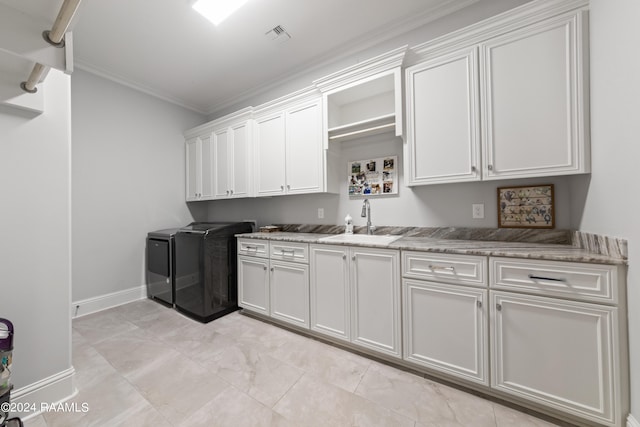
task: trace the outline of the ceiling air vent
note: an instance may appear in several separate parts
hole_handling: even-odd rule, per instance
[[[275,42],[279,44],[285,42],[291,38],[290,34],[280,25],[277,26],[270,30],[265,33],[265,36],[270,40]]]

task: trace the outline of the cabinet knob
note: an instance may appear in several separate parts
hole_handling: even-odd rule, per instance
[[[346,254],[343,254],[342,259],[345,260],[346,260],[347,257]]]
[[[291,185],[287,184],[287,189],[290,190],[290,186]]]
[[[482,307],[482,301],[477,301],[477,306],[480,310]]]
[[[230,195],[233,195],[233,190],[230,190]]]
[[[228,190],[226,190],[226,194],[229,195],[230,193],[230,191]]]
[[[273,272],[274,270],[273,266],[272,268],[271,266],[270,271]]]
[[[502,305],[498,303],[497,305],[496,303],[496,307],[497,311],[502,311]]]
[[[284,191],[284,185],[281,185],[281,191]]]
[[[492,165],[488,165],[488,170],[493,170],[493,166]]]
[[[354,256],[356,255],[352,256],[352,260],[355,261],[356,260],[356,256]]]
[[[263,266],[264,271],[268,270],[267,269],[267,267],[265,266]]]
[[[475,173],[476,171],[476,167],[475,166],[471,166],[471,171]]]

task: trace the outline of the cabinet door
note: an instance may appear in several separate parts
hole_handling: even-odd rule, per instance
[[[498,390],[548,406],[585,417],[597,422],[611,425],[618,416],[613,402],[619,402],[623,397],[615,394],[614,381],[620,370],[616,365],[618,344],[614,327],[617,323],[617,309],[613,307],[492,291],[491,324],[492,348],[492,365],[491,386]]]
[[[401,326],[399,268],[399,253],[395,250],[381,250],[362,248],[350,248],[351,262],[350,270],[352,295],[352,342],[395,357],[401,358],[400,340]]]
[[[232,175],[230,191],[232,197],[248,197],[252,195],[252,177],[251,168],[252,164],[251,159],[252,150],[251,143],[251,121],[245,121],[232,127],[233,141],[231,155],[229,163],[232,165]]]
[[[310,193],[323,191],[324,187],[323,180],[323,158],[322,129],[322,118],[321,99],[313,103],[300,106],[286,112],[286,191],[290,194]]]
[[[256,120],[256,166],[257,174],[255,182],[257,196],[269,196],[285,194],[285,123],[284,112],[279,114],[262,118]]]
[[[200,142],[198,138],[192,138],[194,139],[187,140],[185,144],[186,170],[186,201],[194,201],[199,199],[200,191],[200,175],[201,177],[200,164],[201,155],[200,146]]]
[[[213,198],[214,169],[213,166],[213,137],[211,134],[202,137],[201,140],[201,184],[201,191],[200,198],[205,200]]]
[[[403,284],[404,355],[405,360],[468,380],[488,385],[488,318],[486,306],[487,291],[454,285],[404,279]]]
[[[213,137],[214,142],[213,146],[214,160],[214,198],[227,198],[230,194],[231,184],[230,180],[231,170],[231,166],[229,162],[231,141],[232,135],[228,127],[214,132]]]
[[[577,15],[570,18],[561,17],[524,28],[490,40],[481,44],[481,79],[483,83],[484,117],[484,179],[494,179],[581,173],[588,172],[589,145],[587,140],[584,84],[582,73],[582,37],[577,31],[583,26],[578,22],[581,16]]]
[[[313,245],[310,248],[310,313],[312,330],[340,339],[350,341],[350,305],[348,248],[343,246]]]
[[[239,256],[238,259],[238,305],[244,309],[269,316],[269,260],[255,257]]]
[[[272,260],[270,269],[271,273],[270,282],[270,313],[272,317],[301,327],[309,328],[309,268],[306,264],[282,262]]]
[[[477,47],[448,54],[412,67],[406,70],[408,123],[407,168],[408,185],[432,184],[436,183],[474,181],[480,180],[480,144],[478,90],[477,86],[478,72]]]

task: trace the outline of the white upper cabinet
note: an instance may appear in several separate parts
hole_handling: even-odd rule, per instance
[[[405,174],[408,185],[576,174],[590,172],[590,152],[588,120],[587,66],[586,2],[560,3],[547,2],[523,6],[500,16],[421,45],[414,50],[420,62],[406,69],[407,113],[407,143],[405,153]]]
[[[480,45],[482,94],[484,117],[484,179],[493,179],[585,173],[589,171],[587,133],[585,126],[586,111],[583,83],[583,66],[581,53],[583,38],[580,15],[560,17],[494,38]]]
[[[385,132],[394,132],[396,136],[403,136],[401,67],[407,47],[402,47],[362,62],[348,68],[314,81],[314,85],[323,93],[324,106],[325,110],[324,115],[323,135],[325,148],[329,148],[329,141],[342,141]]]
[[[322,101],[319,95],[312,92],[304,92],[288,99],[283,99],[261,108],[265,111],[256,113],[255,145],[256,155],[256,196],[266,196],[312,193],[327,191],[326,152],[322,143]]]
[[[186,170],[186,200],[189,201],[197,200],[200,192],[200,173],[201,161],[200,163],[201,155],[199,152],[198,138],[193,138],[186,141],[185,146]]]
[[[283,112],[279,112],[256,120],[256,196],[268,196],[285,194],[285,182],[286,178],[285,165],[285,117]]]
[[[408,137],[411,142],[408,146],[407,179],[408,185],[428,184],[442,182],[480,181],[480,144],[478,95],[477,80],[478,70],[477,47],[472,47],[464,50],[453,52],[419,64],[406,70],[406,82],[409,101],[407,105]]]
[[[236,197],[248,197],[253,195],[252,164],[252,130],[251,109],[249,108],[190,130],[185,133],[186,141],[186,200],[191,201],[216,199]]]
[[[322,130],[322,116],[321,101],[318,99],[287,110],[285,118],[286,126],[286,162],[285,166],[287,186],[286,190],[288,194],[318,192],[323,191],[323,157]]]
[[[213,198],[212,137],[210,131],[200,136],[188,139],[185,144],[186,172],[186,201],[208,200]]]
[[[251,121],[245,113],[230,121],[226,120],[215,129],[213,134],[214,144],[214,198],[248,197],[252,195],[251,162],[252,127]]]

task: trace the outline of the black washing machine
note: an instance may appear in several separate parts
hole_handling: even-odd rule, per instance
[[[223,223],[196,222],[178,230],[175,236],[175,308],[189,317],[205,323],[237,310],[237,245],[236,234],[253,232],[253,222]]]

